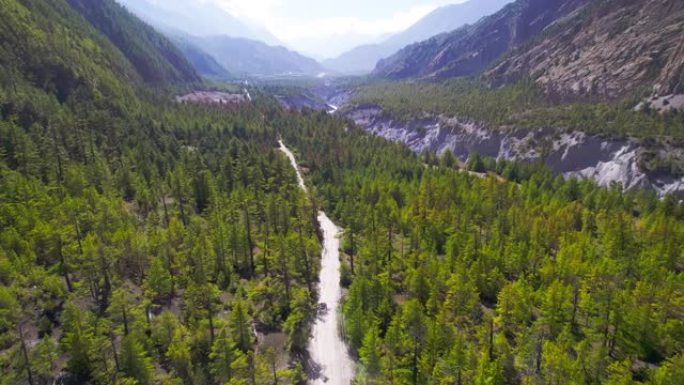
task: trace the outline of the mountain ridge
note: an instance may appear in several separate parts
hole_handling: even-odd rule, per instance
[[[571,100],[578,97],[605,100],[641,97],[649,95],[672,95],[684,92],[684,44],[681,37],[684,32],[684,3],[672,0],[518,0],[495,14],[481,20],[477,23],[406,47],[393,56],[380,61],[373,72],[376,77],[395,79],[419,78],[428,79],[440,79],[481,75],[484,82],[495,87],[511,84],[528,77],[544,88],[548,97],[560,100]]]
[[[288,74],[315,76],[326,71],[318,62],[295,51],[290,50],[282,46],[272,46],[262,42],[250,39],[229,37],[224,35],[204,36],[194,36],[178,34],[171,34],[171,40],[188,42],[210,56],[223,68],[229,73],[235,76],[239,75],[258,76],[274,76]]]
[[[65,0],[3,0],[0,15],[5,20],[0,27],[0,36],[12,36],[11,44],[8,40],[0,45],[0,64],[3,82],[11,85],[10,89],[25,89],[36,98],[41,98],[43,94],[55,96],[57,103],[67,104],[73,99],[85,99],[92,105],[128,104],[142,83],[166,86],[198,81],[199,77],[182,56],[170,55],[180,61],[173,63],[165,56],[164,49],[172,53],[177,51],[166,39],[127,12],[99,13],[101,22],[110,25],[113,30],[123,30],[122,25],[131,27],[118,46],[95,25]],[[98,12],[117,5],[110,0],[95,0],[90,3],[91,11]],[[140,37],[130,49],[124,46],[127,38],[135,35]],[[33,116],[50,113],[33,107]],[[8,112],[20,107],[21,103],[15,102]],[[185,63],[176,68],[177,63]]]
[[[168,79],[172,81],[186,81],[195,82],[200,80],[194,69],[184,56],[172,42],[156,32],[153,28],[143,22],[114,1],[106,0],[67,0],[70,6],[84,17],[99,31],[106,36],[118,49],[122,51],[145,81],[156,83],[162,82]],[[115,18],[119,22],[112,22]]]
[[[442,33],[454,30],[466,24],[473,23],[481,18],[497,11],[512,0],[483,0],[477,1],[471,0],[464,3],[453,4],[440,7],[434,10],[404,31],[391,35],[379,43],[362,45],[354,48],[334,58],[325,60],[321,63],[327,67],[345,73],[366,73],[371,72],[379,60],[395,53],[407,45],[423,40]]]
[[[542,31],[555,20],[566,15],[590,0],[519,0],[506,6],[498,12],[484,18],[473,25],[463,27],[449,33],[439,35],[424,41],[407,46],[394,55],[379,62],[373,72],[375,76],[393,79],[403,79],[412,77],[427,78],[442,78],[473,75],[483,70],[514,47],[525,42]]]
[[[186,38],[181,36],[170,36],[171,41],[177,46],[197,71],[201,75],[211,79],[225,80],[233,78],[233,75],[211,55]]]
[[[192,3],[180,0],[166,0],[161,4],[151,2],[147,0],[116,0],[145,21],[162,29],[177,29],[187,34],[200,36],[217,35],[227,35],[233,37],[262,41],[268,44],[277,45],[284,44],[264,28],[250,25],[211,3]]]
[[[269,34],[265,35],[258,33],[228,13],[210,4],[201,5],[170,2],[164,6],[151,3],[145,0],[139,3],[128,0],[116,0],[127,6],[134,13],[154,26],[175,43],[203,76],[219,79],[226,79],[238,76],[275,76],[289,74],[314,76],[326,71],[317,61],[283,46],[281,42]],[[200,20],[214,20],[214,22],[203,25],[189,15],[200,14]]]
[[[562,97],[590,96],[605,99],[617,99],[643,93],[662,95],[684,93],[684,3],[670,0],[663,1],[645,0],[635,1],[615,0],[608,2],[593,2],[569,17],[559,21],[527,46],[515,49],[485,73],[484,79],[494,86],[511,83],[525,77],[531,78],[550,93]]]

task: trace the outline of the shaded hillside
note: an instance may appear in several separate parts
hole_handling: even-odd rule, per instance
[[[429,77],[442,78],[473,75],[484,70],[507,52],[533,38],[558,19],[569,14],[590,0],[519,0],[508,5],[495,14],[485,18],[473,25],[464,27],[450,33],[440,35],[406,47],[394,55],[379,62],[374,71],[376,76],[394,79],[414,77]]]
[[[227,79],[231,78],[231,74],[220,64],[214,58],[199,47],[186,39],[181,37],[171,37],[172,40],[185,56],[190,63],[191,63],[198,73],[209,78],[218,79]]]
[[[132,83],[141,81],[141,77],[124,55],[108,40],[90,25],[64,1],[24,0],[0,0],[0,15],[0,36],[12,37],[0,40],[0,71],[3,89],[17,93],[23,90],[27,101],[42,97],[41,91],[53,96],[61,103],[68,102],[73,95],[81,99],[89,99],[92,103],[104,102],[105,98],[125,100],[124,95],[130,94]],[[6,101],[12,99],[12,108],[6,105],[5,109],[20,108],[18,95],[7,95],[2,98]],[[37,109],[31,108],[31,115],[40,113]]]
[[[613,0],[609,1],[596,1],[570,17],[559,21],[544,34],[530,43],[513,51],[499,64],[487,73],[487,78],[495,84],[507,83],[529,76],[552,93],[586,95],[614,98],[624,96],[636,91],[653,91],[662,95],[684,92],[684,2],[676,0]]]
[[[200,80],[192,66],[178,49],[165,37],[158,33],[152,28],[131,14],[113,0],[67,0],[70,5],[81,14],[96,28],[110,39],[112,43],[124,53],[145,81],[152,83],[177,82],[190,82]]]

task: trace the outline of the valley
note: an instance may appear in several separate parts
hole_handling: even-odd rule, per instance
[[[0,385],[597,385],[679,385],[684,377],[684,91],[684,6],[676,0],[592,0],[348,1],[228,2],[213,0],[0,0],[0,239]]]
[[[311,88],[310,96],[290,99],[289,108],[310,108],[330,111],[350,120],[370,133],[394,141],[404,143],[416,153],[434,152],[439,156],[448,151],[464,164],[472,154],[495,159],[529,164],[541,161],[556,173],[567,178],[590,178],[604,187],[616,183],[626,189],[646,189],[655,191],[661,196],[671,193],[681,197],[684,192],[684,177],[681,168],[684,163],[684,149],[679,136],[659,142],[644,141],[642,135],[634,136],[629,135],[642,131],[641,126],[652,124],[634,119],[639,114],[629,113],[623,121],[633,127],[620,123],[598,125],[590,120],[576,122],[563,118],[569,112],[560,112],[547,119],[542,111],[537,119],[530,112],[519,120],[501,121],[496,110],[500,110],[506,96],[495,96],[471,102],[474,108],[458,106],[461,102],[448,103],[450,96],[435,102],[424,103],[428,95],[442,99],[443,90],[429,88],[425,91],[410,85],[357,87],[343,82],[328,82]],[[515,106],[514,100],[509,108],[523,109],[532,107]],[[620,132],[611,131],[610,125],[620,126]],[[326,107],[334,103],[339,106],[334,111]],[[671,133],[678,135],[682,130],[676,127]],[[467,92],[461,97],[470,98]],[[568,124],[576,125],[571,130]],[[655,166],[664,162],[666,166]]]

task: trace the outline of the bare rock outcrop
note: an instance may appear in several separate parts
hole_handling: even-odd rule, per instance
[[[495,85],[505,84],[524,77],[531,78],[544,87],[548,93],[562,97],[575,96],[588,96],[603,99],[613,99],[644,91],[662,95],[684,93],[684,2],[677,0],[599,0],[592,2],[550,25],[545,32],[529,43],[512,51],[497,65],[485,74],[485,78]]]
[[[592,100],[608,100],[634,96],[684,94],[684,1],[678,0],[519,0],[472,25],[408,46],[392,56],[379,62],[374,72],[376,76],[394,79],[463,77],[482,74],[485,81],[496,87],[530,77],[545,89],[549,97],[561,100],[583,97]]]
[[[650,188],[662,195],[669,193],[684,196],[684,177],[645,170],[641,165],[646,149],[636,140],[621,140],[605,138],[576,131],[563,131],[552,128],[531,129],[527,128],[493,128],[474,121],[452,117],[426,115],[422,118],[405,121],[394,119],[378,106],[365,105],[347,109],[345,115],[370,132],[387,139],[404,143],[415,152],[432,151],[438,152],[451,151],[463,162],[473,153],[495,158],[528,162],[533,162],[543,158],[547,165],[555,172],[569,177],[573,176],[591,178],[603,186],[618,182],[624,189]],[[682,150],[663,149],[669,152]]]

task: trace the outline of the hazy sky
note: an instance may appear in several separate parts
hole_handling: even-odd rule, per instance
[[[281,40],[290,46],[308,54],[314,54],[319,58],[333,56],[357,45],[380,39],[389,34],[403,30],[439,6],[463,2],[465,0],[187,0],[192,1],[213,2],[239,18],[260,24]]]

